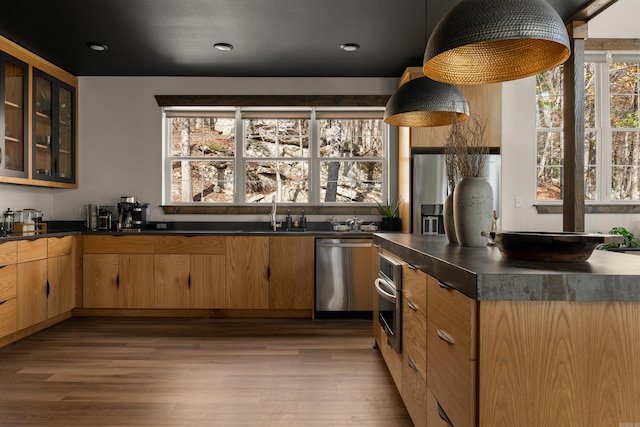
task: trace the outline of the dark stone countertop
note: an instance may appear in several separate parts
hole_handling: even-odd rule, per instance
[[[480,300],[579,301],[640,301],[640,258],[635,255],[596,250],[586,262],[571,263],[532,262],[504,259],[496,247],[491,246],[474,248],[448,244],[446,238],[441,235],[381,234],[375,233],[374,243],[439,280],[459,290],[469,297]]]

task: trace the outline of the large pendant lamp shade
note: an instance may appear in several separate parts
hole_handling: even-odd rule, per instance
[[[556,11],[545,0],[464,0],[456,6],[439,22],[429,39],[425,51],[423,67],[424,74],[435,80],[455,84],[476,84],[493,83],[513,80],[535,75],[565,62],[570,55],[569,37],[565,25]]]
[[[399,87],[387,102],[384,114],[384,121],[391,125],[413,127],[430,127],[448,125],[465,120],[469,118],[469,107],[462,93],[453,85],[434,81],[426,77],[411,80]]]

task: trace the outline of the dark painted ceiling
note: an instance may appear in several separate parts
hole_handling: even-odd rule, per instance
[[[182,76],[227,76],[250,77],[271,76],[294,77],[398,77],[407,66],[420,65],[428,36],[442,16],[461,0],[104,0],[1,0],[0,5],[0,34],[75,75]],[[566,20],[590,0],[547,0]],[[87,47],[87,42],[98,42],[108,45],[106,52],[94,52]],[[229,52],[215,51],[212,45],[217,42],[231,43],[235,48]],[[344,43],[356,43],[362,46],[357,52],[344,52],[338,47]]]

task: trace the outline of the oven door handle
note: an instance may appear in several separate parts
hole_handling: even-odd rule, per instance
[[[384,280],[378,277],[375,281],[375,285],[377,293],[383,298],[388,301],[395,304],[397,299],[397,296],[392,286],[390,285]]]

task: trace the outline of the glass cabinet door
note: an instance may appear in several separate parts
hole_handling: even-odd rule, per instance
[[[33,179],[70,183],[75,183],[75,89],[71,86],[44,73],[34,68],[33,75],[34,82],[33,103]]]
[[[0,144],[0,175],[18,177],[27,177],[27,145],[26,141],[27,133],[27,107],[26,103],[28,90],[28,80],[27,76],[28,68],[27,64],[0,51],[0,98],[2,102],[0,106],[0,129],[4,135]]]
[[[59,178],[64,181],[73,178],[75,157],[74,156],[74,137],[75,137],[73,120],[74,116],[74,92],[68,88],[60,86],[58,92],[58,162],[57,166]]]
[[[33,143],[34,169],[33,174],[35,179],[52,179],[54,172],[54,164],[52,144],[53,140],[53,107],[52,103],[53,89],[53,81],[45,76],[34,73],[34,90],[33,94],[34,100]]]

